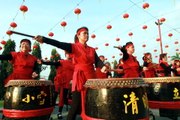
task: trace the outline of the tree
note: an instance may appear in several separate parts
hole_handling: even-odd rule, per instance
[[[4,94],[4,87],[3,88],[4,85],[4,81],[8,76],[8,75],[12,73],[13,67],[12,69],[12,64],[8,61],[1,61],[0,74],[0,86],[2,89],[0,89],[0,99],[2,99]],[[14,41],[10,39],[9,39],[4,46],[4,52],[3,50],[2,55],[8,54],[13,51],[15,51],[15,46],[16,46]]]
[[[172,56],[171,59],[172,60],[180,60],[180,54],[178,53],[175,54],[177,55]]]
[[[117,62],[118,61],[114,60],[113,65],[113,69],[117,69]],[[113,77],[116,78],[117,76],[117,72],[114,72],[114,73]]]
[[[38,59],[42,59],[41,51],[40,44],[38,42],[34,42],[33,46],[32,55],[36,56]],[[39,64],[38,67],[38,73],[36,74],[39,74],[38,78],[37,79],[41,78],[40,77],[40,72],[41,74],[42,69],[42,65]]]
[[[50,61],[53,62],[58,62],[61,58],[59,54],[56,50],[57,49],[52,49],[51,54]],[[52,80],[50,81],[54,82],[54,78],[56,75],[56,67],[52,65],[51,65],[50,69],[50,73],[48,79],[48,80]]]

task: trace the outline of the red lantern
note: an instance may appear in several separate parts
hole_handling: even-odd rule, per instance
[[[129,18],[129,14],[127,13],[126,12],[123,16],[124,20],[125,19]]]
[[[62,21],[61,24],[62,27],[64,27],[68,24],[64,21]]]
[[[170,58],[170,56],[167,57]]]
[[[180,42],[176,41],[175,42],[174,44],[178,44]]]
[[[160,21],[161,22],[165,22],[166,19],[165,18],[161,18]]]
[[[105,46],[109,46],[108,42],[107,44],[106,42]]]
[[[120,38],[116,38],[116,41],[120,41]]]
[[[39,46],[35,45],[34,44],[33,49],[37,49],[38,47]]]
[[[96,38],[96,36],[97,35],[93,34],[91,36],[92,39]]]
[[[171,33],[169,33],[168,36],[171,37],[174,35]]]
[[[95,47],[95,50],[98,50],[98,47]]]
[[[9,30],[5,33],[8,34],[9,36],[12,35],[12,31]]]
[[[54,34],[53,32],[49,32],[48,34],[51,38],[52,36],[53,38]]]
[[[131,32],[127,35],[132,36],[134,34]]]
[[[158,56],[155,56],[155,58],[158,58]]]
[[[4,40],[2,40],[1,43],[3,45],[5,45],[7,42]]]
[[[0,50],[2,50],[2,47],[0,45]]]
[[[147,46],[144,44],[141,46],[145,48]]]
[[[112,56],[112,58],[115,58],[115,56]]]
[[[14,22],[13,21],[10,25],[12,28],[16,28],[17,26],[18,25]]]
[[[170,46],[166,45],[165,44],[165,48],[168,48]]]
[[[148,3],[144,3],[142,7],[145,9],[149,8],[149,4]]]
[[[176,50],[177,51],[179,51],[178,47]]]
[[[24,13],[28,11],[28,7],[24,5],[21,5],[20,8],[20,10]]]
[[[147,29],[147,25],[145,25],[141,28],[145,30]]]
[[[108,25],[107,28],[109,30],[113,27],[110,25]]]
[[[156,48],[154,51],[155,52],[157,52]]]
[[[160,41],[160,38],[156,38],[156,41]]]
[[[81,9],[77,8],[74,10],[75,15],[76,13],[78,16],[81,12]]]
[[[45,56],[45,60],[48,60],[47,56],[46,58]]]
[[[122,56],[124,54],[120,53],[119,55]]]

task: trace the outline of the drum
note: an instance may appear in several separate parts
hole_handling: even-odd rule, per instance
[[[159,109],[160,115],[160,116],[164,117],[177,118],[179,115],[180,117],[180,77],[158,77],[154,78],[144,78],[145,83],[146,83],[150,86],[147,88],[147,92],[149,107],[153,109]]]
[[[103,119],[108,120],[147,120],[149,119],[148,112],[149,106],[148,108],[148,103],[146,91],[147,84],[145,84],[143,80],[140,78],[110,78],[108,79],[90,79],[85,83],[85,87],[87,88],[86,94],[85,105],[85,115],[86,113],[88,119],[91,120],[99,120]]]
[[[4,106],[3,113],[4,119],[2,120],[15,120],[13,119],[20,120],[49,120],[49,118],[54,108],[54,104],[53,95],[54,88],[52,83],[51,81],[31,80],[13,80],[9,81],[5,87],[6,87],[6,91],[4,99]]]

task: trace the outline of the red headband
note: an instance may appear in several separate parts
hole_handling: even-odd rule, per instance
[[[126,44],[126,49],[131,46],[133,46],[133,44],[128,44],[127,46]]]
[[[87,29],[83,28],[81,28],[81,29],[77,31],[77,35],[78,35],[83,31],[87,31]]]

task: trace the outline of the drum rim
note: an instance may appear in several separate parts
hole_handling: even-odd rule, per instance
[[[164,82],[169,83],[171,83],[180,82],[180,77],[156,77],[152,78],[143,78],[143,80],[147,83],[157,82],[162,83],[166,83]]]
[[[106,79],[106,78],[104,79],[88,79],[85,84],[84,87],[89,88],[124,88],[126,87],[131,88],[143,86],[142,87],[148,86],[144,81],[142,78],[110,78]]]
[[[49,80],[40,80],[26,79],[19,79],[15,80],[10,80],[5,86],[5,87],[14,86],[40,86],[45,85],[45,86],[49,85],[53,85],[51,81]]]

